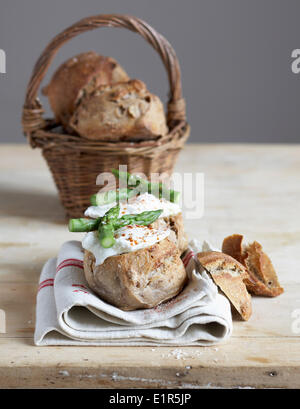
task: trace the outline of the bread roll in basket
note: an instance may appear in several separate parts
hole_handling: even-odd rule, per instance
[[[82,53],[65,61],[57,70],[54,74],[48,86],[43,89],[43,94],[48,96],[50,105],[55,115],[56,122],[61,123],[67,130],[69,127],[69,121],[73,114],[79,99],[91,88],[97,88],[99,86],[117,82],[128,81],[129,77],[122,67],[112,58],[99,55],[91,50],[90,52]]]
[[[61,201],[65,208],[68,217],[79,217],[88,205],[90,196],[100,189],[96,185],[96,176],[125,164],[130,173],[143,173],[149,178],[152,173],[160,174],[165,173],[171,175],[175,161],[189,134],[189,127],[186,121],[185,102],[182,96],[180,68],[175,52],[167,40],[143,20],[127,15],[99,15],[85,18],[69,27],[56,36],[45,49],[36,63],[27,88],[22,118],[23,130],[31,146],[41,148],[58,189]],[[131,139],[122,140],[121,135],[114,135],[104,140],[92,140],[83,134],[77,135],[60,127],[55,119],[45,119],[43,107],[38,97],[38,91],[50,65],[56,54],[63,44],[80,34],[101,27],[121,27],[139,34],[157,51],[161,58],[168,75],[170,90],[170,96],[167,106],[167,131],[162,135],[152,132],[151,138],[144,139],[137,134]],[[72,114],[72,108],[66,115]]]
[[[103,85],[96,88],[90,93],[86,93],[78,102],[78,106],[73,115],[70,121],[70,126],[82,136],[95,141],[105,138],[106,140],[118,142],[124,141],[149,140],[166,135],[167,131],[166,121],[162,104],[159,98],[148,91],[145,84],[139,80],[131,80],[126,82],[119,82],[112,84]]]

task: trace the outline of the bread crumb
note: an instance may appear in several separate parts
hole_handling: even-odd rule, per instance
[[[61,370],[60,372],[59,370],[59,375],[66,376],[70,376],[69,372],[66,370]]]
[[[183,359],[188,355],[185,351],[184,353],[181,349],[174,349],[176,350],[172,350],[168,355],[168,357],[172,357],[172,356],[176,358],[174,359],[181,360],[179,359]]]

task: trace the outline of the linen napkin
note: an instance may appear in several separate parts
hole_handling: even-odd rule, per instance
[[[57,258],[53,258],[47,261],[42,270],[37,294],[36,323],[34,341],[36,345],[115,345],[123,346],[146,345],[156,346],[161,345],[210,345],[218,343],[228,338],[232,331],[232,322],[230,304],[224,296],[218,293],[217,287],[204,271],[200,271],[194,256],[194,252],[201,251],[203,247],[199,242],[193,241],[183,258],[189,280],[182,292],[171,300],[151,309],[131,311],[124,311],[100,299],[88,286],[83,273],[83,250],[79,241],[68,241],[62,245]]]

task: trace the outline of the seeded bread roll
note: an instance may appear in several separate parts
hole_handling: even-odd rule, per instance
[[[167,238],[160,242],[146,248],[132,252],[109,257],[100,265],[95,266],[95,256],[90,252],[85,250],[84,261],[84,271],[86,279],[89,285],[103,300],[124,310],[130,310],[151,308],[177,295],[181,290],[186,282],[187,276],[177,246]]]
[[[68,60],[60,66],[54,74],[48,86],[43,89],[43,93],[48,96],[49,102],[55,116],[57,122],[68,128],[70,118],[73,114],[77,101],[84,93],[89,92],[101,85],[130,80],[127,74],[122,68],[113,58],[101,56],[91,50],[90,52],[80,54]]]
[[[222,291],[245,321],[249,319],[252,313],[252,308],[251,297],[246,288],[244,281],[248,276],[248,273],[243,265],[233,258],[220,252],[212,251],[202,252],[197,254],[197,258],[200,264],[205,270],[209,272],[214,282]]]
[[[159,98],[148,91],[145,84],[141,81],[137,80],[129,80],[131,81],[107,85],[100,86],[91,93],[83,95],[70,121],[70,125],[79,135],[92,140],[121,141],[134,141],[139,140],[152,139],[167,133],[166,120],[163,105]]]

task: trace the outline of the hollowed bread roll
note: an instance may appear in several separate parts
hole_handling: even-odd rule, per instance
[[[95,256],[90,252],[85,250],[84,261],[84,271],[86,279],[91,289],[107,302],[124,310],[130,310],[150,308],[154,307],[161,303],[170,299],[178,294],[185,284],[187,277],[185,269],[181,259],[177,245],[167,238],[149,247],[135,251],[109,257],[100,265],[95,265]]]
[[[168,227],[171,231],[169,238],[176,243],[181,255],[188,247],[188,239],[184,229],[184,225],[183,221],[182,212],[177,214],[162,218],[160,218],[152,224],[154,228],[159,228],[164,226]]]

